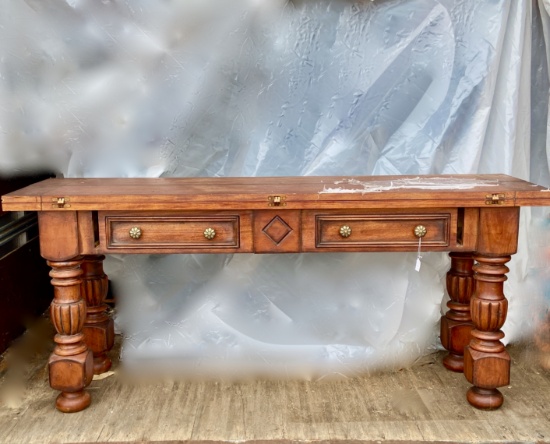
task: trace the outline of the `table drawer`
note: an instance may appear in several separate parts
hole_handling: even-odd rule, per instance
[[[105,234],[102,244],[106,246],[107,250],[153,250],[166,250],[186,252],[209,252],[223,250],[237,251],[240,247],[240,215],[196,216],[131,216],[111,215],[107,214],[100,218],[104,223],[104,230],[99,230]]]
[[[417,248],[419,243],[418,234],[422,235],[422,245],[426,247],[449,247],[450,235],[451,213],[438,213],[433,214],[351,214],[315,215],[315,248],[340,249],[372,249],[383,248],[389,250],[413,250]]]

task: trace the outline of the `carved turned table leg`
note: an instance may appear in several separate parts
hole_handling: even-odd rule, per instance
[[[503,404],[503,396],[496,388],[510,384],[510,357],[501,341],[505,334],[500,330],[506,319],[508,303],[503,294],[503,283],[507,279],[505,275],[509,270],[504,264],[510,260],[511,256],[495,257],[488,257],[479,255],[474,257],[477,263],[473,267],[475,272],[476,288],[471,301],[471,314],[475,328],[471,331],[472,339],[470,345],[465,349],[464,358],[464,373],[468,381],[473,384],[467,394],[467,399],[472,406],[482,409],[497,409]]]
[[[108,288],[108,279],[103,270],[103,261],[106,256],[100,255],[95,256],[85,256],[82,265],[83,273],[82,292],[87,304],[87,315],[83,330],[87,347],[93,351],[94,359],[94,374],[100,374],[107,371],[111,368],[112,363],[106,353],[113,347],[114,341],[114,323],[107,313],[108,306],[104,303]]]
[[[464,361],[463,357],[464,349],[470,342],[470,333],[473,327],[470,311],[470,300],[474,290],[475,284],[472,267],[473,263],[472,253],[450,253],[451,261],[451,268],[447,274],[446,281],[447,290],[451,299],[447,304],[449,310],[441,319],[441,339],[442,345],[450,352],[443,360],[443,364],[447,369],[458,372],[463,372],[464,366]]]
[[[50,387],[62,391],[56,401],[56,407],[63,412],[76,412],[84,409],[90,405],[91,396],[83,389],[91,383],[93,375],[93,359],[92,352],[87,349],[82,331],[86,313],[86,305],[81,295],[82,271],[80,267],[81,258],[68,261],[47,261],[52,268],[50,274],[54,288],[54,299],[51,305],[51,318],[57,332],[54,339],[56,346],[49,360]]]

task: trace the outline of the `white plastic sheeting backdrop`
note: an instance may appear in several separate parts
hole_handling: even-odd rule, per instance
[[[195,0],[179,1],[114,0],[4,0],[0,13],[1,45],[0,169],[4,174],[33,169],[50,169],[69,177],[244,176],[506,173],[550,185],[546,148],[548,95],[548,73],[545,40],[550,42],[550,20],[543,1],[519,0],[385,0],[353,2],[346,0]],[[447,260],[444,254],[425,254],[420,272],[414,270],[416,254],[385,254],[129,256],[110,257],[105,264],[119,302],[119,323],[127,336],[123,356],[127,362],[166,361],[198,374],[266,373],[308,377],[368,371],[382,366],[405,365],[436,347]],[[545,212],[538,210],[536,217],[524,210],[520,252],[514,257],[506,290],[511,303],[506,332],[508,341],[528,332],[542,295],[540,271],[533,267],[541,251],[526,251],[540,233]]]

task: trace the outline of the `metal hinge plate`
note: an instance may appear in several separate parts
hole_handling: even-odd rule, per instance
[[[490,194],[487,194],[485,204],[488,205],[501,205],[505,203],[505,194],[501,193],[494,193]]]
[[[268,196],[268,206],[286,206],[286,196],[279,195],[276,195],[272,196]]]
[[[52,198],[52,207],[55,208],[70,208],[69,199],[70,198],[62,197],[58,197],[56,198]]]

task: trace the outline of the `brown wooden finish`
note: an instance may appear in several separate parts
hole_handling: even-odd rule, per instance
[[[422,251],[451,251],[451,268],[447,277],[447,288],[451,299],[441,325],[441,341],[450,353],[443,364],[453,371],[462,371],[473,386],[467,394],[468,401],[477,408],[490,409],[499,407],[504,399],[497,388],[509,383],[510,359],[502,343],[502,326],[506,318],[507,303],[502,290],[508,269],[505,264],[517,250],[520,205],[550,205],[550,192],[542,187],[506,175],[452,176],[221,178],[95,179],[50,179],[2,197],[4,209],[11,211],[39,210],[41,253],[51,266],[55,296],[52,305],[52,320],[57,330],[55,351],[50,359],[51,386],[61,391],[56,407],[63,411],[76,411],[84,408],[91,402],[85,390],[93,372],[105,371],[111,365],[107,354],[113,343],[112,323],[106,314],[104,302],[107,280],[102,268],[102,254],[115,253],[270,253],[315,252],[417,251],[420,237]],[[423,235],[414,232],[420,224],[427,230]]]
[[[473,251],[477,248],[479,217],[479,208],[464,208],[462,207],[457,209],[459,214],[458,221],[458,230],[457,237],[461,240],[460,244],[465,252]]]
[[[472,340],[464,352],[464,373],[467,380],[474,385],[468,392],[467,399],[474,406],[481,409],[494,409],[500,407],[503,402],[503,396],[496,388],[510,384],[510,358],[504,346],[500,340],[505,336],[501,330],[506,318],[508,304],[503,292],[503,284],[506,279],[505,275],[509,270],[504,264],[510,260],[511,256],[499,257],[489,257],[477,255],[473,257],[477,262],[474,267],[476,284],[476,288],[471,301],[471,315],[475,327],[471,332]]]
[[[63,262],[47,261],[52,268],[50,274],[54,288],[54,298],[50,310],[52,322],[57,332],[54,339],[57,344],[49,360],[50,385],[61,392],[56,401],[56,407],[62,412],[76,412],[88,407],[91,401],[90,394],[83,389],[91,383],[93,375],[93,356],[86,346],[82,331],[86,316],[86,304],[81,295],[82,275],[81,258],[75,258],[75,260]]]
[[[275,211],[259,211],[255,212],[254,223],[254,253],[292,253],[301,251],[301,211]]]
[[[213,248],[220,247],[239,248],[239,215],[221,216],[209,216],[205,217],[193,216],[172,217],[168,216],[160,217],[138,217],[134,216],[126,217],[106,215],[105,219],[106,229],[106,244],[108,249],[125,248],[134,248],[141,249],[145,248],[158,249],[177,246],[201,248]],[[135,227],[139,230],[139,238],[133,238],[129,232]],[[213,238],[206,238],[204,232],[211,228]]]
[[[451,267],[446,277],[446,287],[451,300],[447,304],[449,311],[441,318],[440,335],[442,344],[450,353],[443,359],[443,364],[447,369],[457,372],[463,372],[464,366],[463,351],[470,341],[470,335],[473,325],[470,313],[470,300],[475,287],[474,274],[472,269],[473,261],[472,253],[450,253],[451,261]]]
[[[78,233],[77,216],[77,212],[68,212],[62,213],[58,212],[47,211],[38,213],[39,225],[39,229],[40,249],[42,257],[49,260],[68,260],[80,255],[80,246]]]
[[[108,306],[104,303],[108,288],[108,279],[103,270],[103,261],[105,257],[101,255],[95,256],[85,256],[82,263],[81,267],[83,271],[83,280],[81,290],[86,302],[87,310],[86,319],[83,329],[84,336],[87,347],[93,352],[94,360],[94,374],[100,374],[109,370],[112,364],[107,352],[113,347],[114,341],[114,321],[108,316],[107,312]]]
[[[80,253],[83,255],[92,255],[97,254],[97,249],[96,241],[97,235],[90,236],[90,233],[95,233],[96,231],[94,216],[91,211],[79,211],[77,214],[78,240],[80,247]]]
[[[53,176],[47,173],[46,174],[30,175],[32,176],[25,175],[7,176],[0,174],[0,196],[5,195],[16,190],[19,190],[29,185],[30,184],[45,180],[45,179]],[[0,216],[6,214],[9,210],[4,210],[0,202]]]
[[[494,208],[490,207],[480,209],[479,223],[478,226],[479,231],[478,238],[478,243],[476,251],[491,256],[502,256],[514,254],[517,250],[518,232],[520,211],[519,207],[511,208]]]
[[[485,206],[487,199],[494,195],[500,195],[504,198],[498,202],[498,207],[513,207],[525,202],[529,205],[550,205],[550,192],[545,188],[505,175],[465,175],[443,176],[373,176],[349,178],[343,177],[293,177],[213,178],[97,179],[50,179],[3,196],[2,202],[5,211],[32,210],[36,211],[115,210],[201,210],[264,209],[268,208],[270,196],[283,196],[285,200],[281,210],[291,209],[400,208],[412,209],[417,207],[428,208],[459,207],[468,208]],[[59,198],[65,198],[65,206],[59,207]]]
[[[450,225],[451,213],[443,214],[424,214],[420,215],[408,214],[391,215],[387,214],[357,214],[353,215],[329,214],[323,214],[315,215],[316,240],[315,248],[356,248],[360,250],[366,248],[377,248],[386,249],[396,247],[402,247],[410,250],[418,249],[419,239],[414,233],[414,229],[419,226],[423,226],[427,231],[422,240],[423,247],[448,247],[450,243]],[[342,226],[349,227],[351,234],[345,238],[340,232]]]
[[[468,381],[475,385],[468,391],[467,399],[474,406],[481,409],[495,409],[503,404],[503,396],[496,388],[509,384],[510,372],[510,358],[504,346],[500,340],[505,336],[501,329],[506,319],[508,304],[503,291],[503,285],[506,279],[506,274],[509,270],[505,265],[516,251],[519,221],[519,208],[480,208],[479,229],[479,238],[474,267],[475,290],[471,300],[471,316],[475,328],[471,332],[472,339],[464,354],[464,373]]]
[[[195,212],[107,212],[99,211],[98,216],[98,244],[95,251],[102,254],[111,253],[188,253],[221,253],[252,252],[252,218],[251,213],[246,211],[236,212],[228,212],[212,211],[207,214]],[[213,238],[206,237],[204,232],[208,229],[214,230]],[[139,230],[139,235],[133,238],[129,231],[135,228]]]

